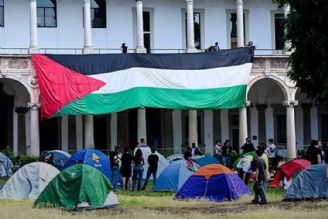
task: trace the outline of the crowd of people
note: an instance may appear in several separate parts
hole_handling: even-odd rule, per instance
[[[138,191],[146,189],[146,187],[151,176],[153,177],[154,184],[156,182],[158,165],[159,158],[154,148],[151,148],[151,153],[146,161],[149,166],[147,171],[146,178],[142,186],[145,161],[141,148],[144,147],[148,147],[143,138],[137,143],[133,152],[128,148],[124,148],[124,153],[119,156],[119,146],[115,146],[115,150],[110,152],[111,181],[111,182],[115,190],[122,186],[123,190],[132,191]]]

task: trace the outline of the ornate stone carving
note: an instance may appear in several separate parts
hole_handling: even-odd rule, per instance
[[[261,59],[255,59],[253,63],[253,69],[264,69],[265,67],[265,60]]]
[[[28,82],[29,86],[33,88],[37,88],[38,86],[38,80],[36,76],[37,75],[30,75],[27,80],[28,80]]]
[[[298,105],[298,101],[287,100],[283,102],[283,105],[287,107],[291,107],[292,108]]]
[[[39,103],[28,103],[27,105],[30,110],[38,110],[39,107],[40,109],[41,104]]]
[[[7,64],[7,68],[10,69],[28,69],[29,65],[28,60],[26,59],[19,59],[15,58],[13,59],[9,59]]]
[[[275,69],[285,69],[287,68],[287,64],[286,60],[280,59],[271,59],[270,62],[270,68]]]

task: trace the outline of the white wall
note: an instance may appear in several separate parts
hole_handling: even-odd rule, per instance
[[[83,48],[83,0],[57,0],[57,28],[38,28],[38,39],[40,48]],[[134,47],[134,16],[135,0],[107,0],[107,28],[95,28],[92,35],[94,48],[120,48],[122,42],[126,42],[130,49]],[[183,25],[182,12],[186,7],[186,0],[144,0],[144,8],[148,8],[152,9],[154,13],[153,20],[153,47],[162,49],[179,48],[183,48]],[[204,23],[203,43],[202,47],[205,48],[214,44],[217,40],[222,48],[228,48],[228,31],[227,10],[235,10],[235,2],[231,0],[194,0],[194,8],[204,11],[202,19]],[[29,44],[29,1],[23,0],[7,0],[5,3],[5,27],[0,29],[0,46],[10,48],[28,48]],[[258,48],[267,49],[272,48],[272,24],[271,11],[278,9],[270,0],[248,0],[244,2],[244,8],[248,13],[248,27],[249,31],[248,38],[253,41]]]

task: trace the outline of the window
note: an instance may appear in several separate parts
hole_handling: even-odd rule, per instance
[[[229,16],[229,26],[230,34],[229,32],[230,44],[231,48],[236,48],[238,46],[237,43],[237,14],[235,13],[230,13]],[[246,43],[246,31],[245,18],[245,14],[243,14],[244,20],[243,18],[244,32],[244,40]]]
[[[275,45],[275,49],[279,50],[283,50],[284,48],[284,33],[285,29],[284,24],[284,14],[282,13],[277,13],[275,14],[274,15],[274,35],[275,39],[274,41]]]
[[[106,1],[102,0],[92,0],[90,1],[91,5],[91,27],[94,28],[106,28]]]
[[[146,49],[148,54],[149,52],[150,54],[151,44],[151,29],[150,16],[150,11],[143,11],[143,22],[144,38],[144,46]]]
[[[4,27],[4,1],[2,0],[0,0],[0,27]]]
[[[199,12],[194,12],[194,38],[195,48],[197,49],[201,49],[201,13]],[[186,44],[186,48],[188,44],[187,29],[187,13],[185,13],[185,28]]]
[[[38,0],[37,3],[37,21],[38,27],[57,27],[56,7],[56,0]]]

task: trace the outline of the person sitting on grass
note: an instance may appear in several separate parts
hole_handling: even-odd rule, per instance
[[[258,149],[256,152],[257,156],[257,158],[255,162],[255,168],[256,174],[255,179],[254,190],[255,196],[253,200],[252,199],[252,203],[257,204],[267,204],[267,201],[265,191],[265,185],[267,177],[266,176],[266,167],[267,169],[265,162],[262,157],[263,153],[262,149]]]
[[[157,183],[156,182],[156,177],[158,166],[159,157],[158,156],[156,153],[156,152],[155,148],[151,148],[151,152],[152,154],[148,156],[148,163],[149,167],[148,167],[146,179],[142,188],[142,190],[145,190],[147,186],[148,181],[151,175],[153,176],[153,184]]]

